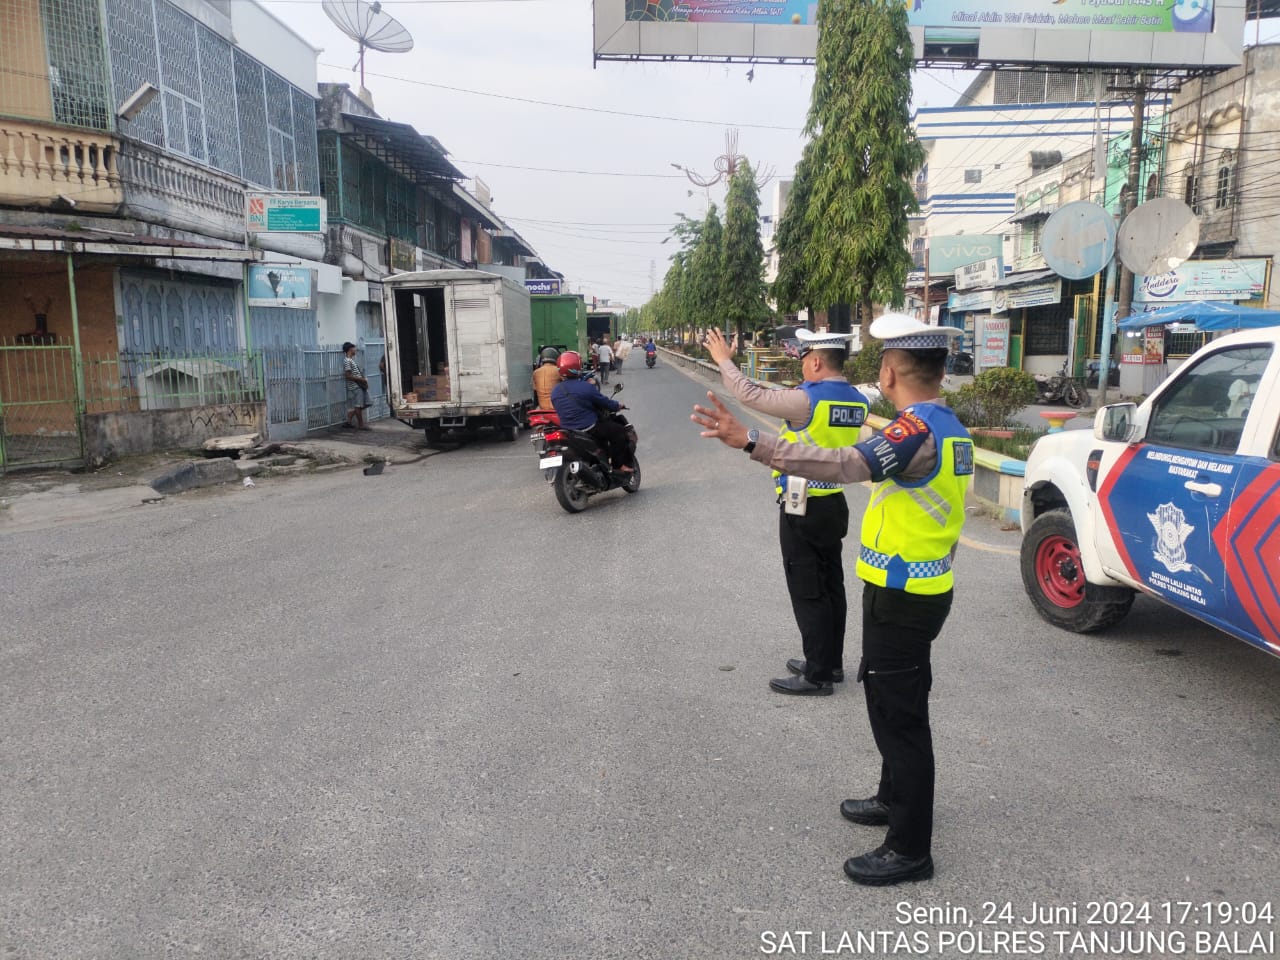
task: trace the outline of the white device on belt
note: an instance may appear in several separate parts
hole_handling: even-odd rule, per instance
[[[805,515],[807,511],[807,490],[808,482],[805,478],[787,475],[786,484],[784,495],[784,512],[793,515]]]

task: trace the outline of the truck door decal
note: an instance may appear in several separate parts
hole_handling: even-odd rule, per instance
[[[1239,489],[1228,514],[1214,530],[1214,542],[1224,561],[1229,595],[1233,596],[1259,637],[1273,653],[1280,653],[1280,512],[1276,505],[1280,496],[1280,465],[1271,464]]]

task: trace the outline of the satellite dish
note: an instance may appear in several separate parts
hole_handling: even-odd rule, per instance
[[[1159,275],[1172,271],[1191,256],[1199,242],[1200,226],[1197,216],[1184,202],[1171,198],[1159,198],[1142,203],[1124,221],[1120,228],[1118,240],[1118,255],[1122,263],[1136,275],[1145,276]]]
[[[1063,206],[1050,216],[1043,228],[1041,240],[1041,251],[1048,267],[1064,278],[1080,280],[1094,276],[1106,267],[1116,250],[1116,230],[1114,217],[1098,204],[1087,201],[1074,201]]]
[[[359,58],[356,65],[360,70],[362,87],[364,87],[364,60],[366,48],[391,53],[409,52],[413,47],[412,35],[395,18],[382,11],[380,1],[368,2],[364,0],[323,0],[322,8],[331,21],[349,37],[359,43]]]

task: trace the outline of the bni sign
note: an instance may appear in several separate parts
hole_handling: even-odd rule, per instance
[[[246,227],[249,233],[266,232],[286,232],[319,233],[324,231],[327,217],[324,197],[289,197],[250,193],[246,197]]]
[[[528,292],[532,295],[557,295],[561,293],[561,281],[558,279],[526,279],[524,283]]]

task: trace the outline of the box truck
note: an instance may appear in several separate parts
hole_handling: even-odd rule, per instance
[[[500,275],[461,269],[396,274],[382,281],[386,322],[388,399],[394,416],[415,429],[423,429],[430,444],[438,441],[450,431],[469,435],[483,428],[495,428],[506,440],[515,440],[533,402],[531,313],[530,298],[524,287]]]
[[[535,356],[543,347],[552,346],[561,351],[571,349],[585,355],[587,350],[587,314],[584,300],[581,295],[533,295],[531,299],[533,352]]]

